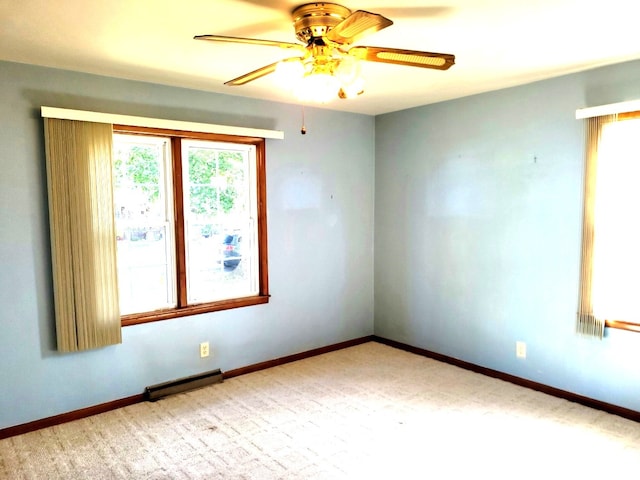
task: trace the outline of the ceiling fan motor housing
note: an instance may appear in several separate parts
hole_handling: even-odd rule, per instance
[[[340,5],[331,3],[311,3],[300,6],[293,10],[292,15],[296,35],[298,39],[308,45],[315,39],[322,38],[332,28],[348,17],[352,13],[349,9]]]

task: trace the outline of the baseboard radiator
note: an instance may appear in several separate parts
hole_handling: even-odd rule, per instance
[[[154,401],[167,396],[199,388],[213,384],[223,382],[223,376],[220,369],[214,370],[154,385],[145,388],[145,399],[148,401]]]

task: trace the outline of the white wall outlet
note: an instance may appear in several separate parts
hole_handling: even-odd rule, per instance
[[[516,354],[517,358],[526,358],[526,343],[522,341],[516,341]]]
[[[200,357],[203,358],[208,357],[210,353],[209,344],[209,342],[204,342],[200,343]]]

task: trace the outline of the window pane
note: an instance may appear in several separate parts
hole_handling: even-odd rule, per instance
[[[184,195],[186,259],[187,273],[187,301],[191,304],[255,295],[258,291],[257,234],[255,222],[255,181],[254,176],[255,148],[251,146],[203,141],[184,140],[182,144]]]
[[[117,234],[118,276],[121,314],[136,313],[174,307],[176,303],[173,246],[173,237],[170,179],[168,172],[171,164],[167,139],[129,135],[114,135],[114,203]]]
[[[640,322],[640,307],[637,300],[640,287],[640,223],[637,218],[637,206],[640,202],[640,191],[637,184],[640,179],[640,120],[627,120],[604,125],[598,153],[598,160],[595,202],[595,217],[596,233],[594,239],[593,282],[593,303],[596,316],[607,319]]]

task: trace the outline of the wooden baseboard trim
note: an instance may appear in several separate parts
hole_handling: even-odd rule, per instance
[[[430,358],[462,368],[561,398],[638,422],[640,422],[640,412],[604,402],[529,380],[494,370],[441,354],[374,335],[371,335],[331,345],[231,370],[223,373],[223,378],[227,379],[246,374],[350,347],[373,341],[416,354]],[[89,407],[7,428],[0,429],[0,440],[3,439],[99,414],[145,401],[144,393]]]
[[[570,401],[592,408],[607,412],[633,421],[640,422],[640,412],[608,403],[536,382],[509,374],[484,367],[448,356],[374,335],[372,340],[380,343],[406,351],[456,366],[468,370],[515,384]]]
[[[223,372],[223,378],[227,379],[246,374],[285,364],[323,354],[366,343],[374,340],[374,336],[370,335],[319,348],[259,363]]]
[[[85,408],[62,414],[6,428],[0,430],[0,440],[45,428],[88,417],[145,401],[145,394],[141,394],[128,397]],[[224,372],[222,377],[225,379],[281,365],[299,360],[365,343],[373,340],[375,336],[371,335],[299,353]]]
[[[0,429],[0,439],[6,438],[27,433],[41,429],[81,419],[141,402],[145,400],[143,393],[142,394],[132,396],[69,412],[11,427]]]

